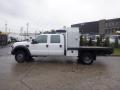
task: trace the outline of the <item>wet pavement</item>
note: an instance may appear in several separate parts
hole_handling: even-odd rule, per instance
[[[8,47],[0,49],[0,90],[120,90],[120,57],[98,57],[94,64],[89,66],[79,64],[76,64],[76,58],[74,58],[68,57],[70,58],[62,57],[51,57],[39,58],[35,58],[35,62],[32,62],[20,64],[17,63],[12,55],[10,55],[10,49],[11,48]]]

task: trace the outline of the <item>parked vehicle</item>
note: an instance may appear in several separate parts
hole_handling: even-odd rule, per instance
[[[118,40],[118,44],[120,44],[120,35],[110,35],[109,38],[110,44],[115,43],[115,39],[117,38]]]
[[[84,46],[80,46],[80,36],[79,29],[77,28],[67,28],[65,33],[59,34],[42,34],[35,39],[30,42],[18,42],[14,44],[13,43],[11,54],[16,56],[15,57],[15,58],[18,63],[22,63],[26,61],[28,61],[32,59],[32,57],[45,56],[71,56],[78,57],[78,58],[77,62],[80,63],[88,65],[92,64],[95,59],[96,61],[96,56],[103,55],[109,55],[113,53],[113,48],[109,47],[100,47]]]
[[[100,35],[92,35],[92,41],[96,43],[97,42],[97,38],[100,38]]]
[[[90,34],[83,34],[83,38],[86,38],[87,41],[91,40],[89,39],[91,38],[93,42],[97,42],[97,38],[99,37],[100,39],[100,35],[94,34],[96,35]]]

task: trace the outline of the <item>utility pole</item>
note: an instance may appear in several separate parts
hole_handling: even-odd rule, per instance
[[[26,32],[24,30],[24,38],[26,41]]]
[[[26,24],[27,28],[27,37],[28,35],[29,23]]]
[[[5,23],[5,33],[7,33],[7,23]]]
[[[24,34],[23,33],[23,27],[21,27],[20,30],[20,35]]]
[[[35,39],[36,37],[37,32],[35,30]]]
[[[9,35],[10,33],[10,27],[9,29]]]

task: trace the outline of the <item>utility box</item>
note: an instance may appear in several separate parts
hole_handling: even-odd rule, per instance
[[[73,28],[75,27],[71,28],[68,28],[66,29],[67,33],[67,47],[70,48],[79,48],[80,47],[79,43],[80,41],[80,37],[79,28]]]

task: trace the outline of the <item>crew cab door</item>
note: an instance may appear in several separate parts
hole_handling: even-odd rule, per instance
[[[50,36],[49,40],[50,38],[49,43],[49,55],[64,55],[64,36],[62,35],[50,35]]]
[[[41,35],[39,36],[34,40],[38,43],[32,44],[31,44],[29,48],[32,55],[43,56],[45,56],[49,54],[48,51],[48,36],[46,35]]]

